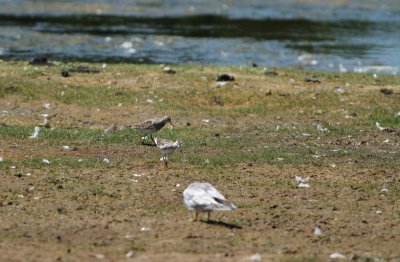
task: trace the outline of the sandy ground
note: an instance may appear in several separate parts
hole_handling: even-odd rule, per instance
[[[52,130],[103,130],[114,122],[124,129],[117,131],[116,135],[127,136],[126,142],[97,142],[86,138],[41,137],[32,140],[26,135],[18,135],[2,131],[0,156],[5,160],[0,163],[0,260],[5,261],[291,261],[326,261],[336,251],[346,259],[358,261],[400,260],[400,212],[399,197],[400,181],[398,120],[381,132],[372,123],[368,128],[362,124],[353,127],[347,118],[337,119],[330,107],[336,106],[336,101],[329,105],[301,104],[305,114],[276,114],[272,107],[286,107],[282,103],[270,104],[271,111],[232,114],[219,108],[235,108],[247,102],[234,102],[229,90],[214,89],[211,77],[206,82],[199,75],[194,74],[193,88],[199,92],[210,90],[224,99],[225,104],[210,102],[208,93],[187,98],[183,103],[195,103],[195,99],[208,110],[182,110],[176,107],[156,108],[145,103],[126,103],[121,106],[89,106],[74,102],[66,103],[45,95],[30,100],[18,94],[7,94],[0,99],[2,128],[33,127],[42,121],[41,113],[49,113]],[[261,99],[281,100],[288,96],[307,99],[328,90],[332,93],[338,82],[325,80],[322,85],[306,83],[296,78],[296,86],[281,74],[269,82],[252,73],[237,73],[235,84],[228,84],[229,88],[249,88],[254,98],[249,105],[255,105]],[[171,158],[170,169],[165,169],[159,159],[157,148],[140,144],[140,136],[126,127],[154,115],[162,115],[165,111],[173,117],[177,131],[166,129],[162,134],[167,135],[174,132],[189,136],[191,131],[196,139],[190,140]],[[211,221],[192,222],[193,216],[183,205],[182,192],[193,181],[209,181],[240,208],[231,212],[214,212]],[[176,92],[182,94],[189,86],[179,74],[168,76],[152,68],[141,80],[127,74],[114,84],[125,90],[134,89],[148,94],[147,81],[158,82],[149,89],[167,88],[166,99]],[[377,91],[382,85],[356,84],[347,98],[352,104],[347,108],[361,119],[367,97],[380,97],[374,107],[398,110],[398,96],[384,96]],[[306,131],[316,129],[312,124],[318,121],[331,128],[338,122],[345,123],[349,131],[327,135]],[[49,77],[55,81],[64,81],[52,71],[31,77],[28,83],[40,82]],[[92,83],[93,78],[107,78],[100,74],[84,81],[73,77],[69,80],[83,89]],[[300,188],[294,176],[309,177],[309,188]],[[248,157],[251,152],[263,152],[263,148],[278,152],[272,157],[268,155]],[[66,143],[77,144],[77,151],[65,151],[60,148]],[[46,165],[40,162],[44,157],[59,162]],[[224,147],[223,140],[233,138],[233,145]],[[235,152],[242,152],[238,158],[225,160]],[[51,110],[43,108],[45,102],[51,103]],[[297,109],[287,104],[287,112]],[[79,164],[77,159],[82,159],[90,164]],[[277,125],[283,128],[282,132],[274,131]],[[102,163],[105,156],[110,160],[109,164]],[[202,121],[211,114],[210,122]],[[301,90],[313,91],[302,95]],[[314,233],[317,226],[322,234]],[[202,160],[193,160],[198,155]],[[272,99],[268,93],[272,89]],[[396,90],[400,87],[391,85]]]

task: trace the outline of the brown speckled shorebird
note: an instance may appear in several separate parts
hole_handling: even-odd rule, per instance
[[[152,134],[156,132],[162,128],[168,123],[169,123],[173,126],[174,126],[171,121],[171,119],[169,116],[165,116],[161,118],[149,119],[144,121],[138,124],[133,125],[132,128],[144,134],[142,138],[142,144],[143,144],[149,134],[153,142],[155,143],[154,138],[153,140]]]

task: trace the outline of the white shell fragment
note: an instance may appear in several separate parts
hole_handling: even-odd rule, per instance
[[[316,131],[324,132],[329,131],[329,129],[325,127],[325,129],[321,124],[317,124],[316,129],[318,130]]]
[[[321,236],[322,234],[322,233],[321,229],[317,226],[318,227],[315,227],[314,231],[314,235],[317,236]]]
[[[44,164],[50,164],[50,161],[46,159],[43,159],[42,162]]]
[[[310,177],[303,178],[300,176],[295,176],[295,180],[298,182],[300,182],[304,183],[309,181],[310,179]]]
[[[128,258],[132,257],[134,253],[133,252],[131,249],[126,255],[127,259]]]
[[[250,259],[252,261],[262,261],[262,258],[260,254],[258,253],[256,253],[252,255],[251,254]]]
[[[335,252],[329,255],[331,256],[328,256],[332,259],[346,259],[346,257],[340,253],[339,252]]]
[[[141,230],[143,232],[150,231],[150,228],[146,227],[142,227]]]
[[[110,160],[106,158],[104,158],[103,161],[105,164],[109,164],[110,162]]]
[[[29,138],[37,138],[39,136],[40,128],[36,126],[33,133],[32,134]]]
[[[308,188],[311,186],[307,183],[301,183],[297,185],[299,186],[297,187],[302,188]]]
[[[382,127],[379,122],[376,122],[375,124],[377,129],[380,131],[382,131],[386,129],[387,128]]]

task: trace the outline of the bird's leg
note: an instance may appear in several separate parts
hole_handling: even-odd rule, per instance
[[[168,168],[168,162],[165,158],[164,162],[165,168],[169,169]]]
[[[211,211],[207,211],[207,220],[210,221],[210,217]]]
[[[150,137],[154,144],[156,144],[156,143],[151,133],[150,136]]]
[[[143,145],[147,137],[147,134],[145,135],[141,138],[142,142]]]
[[[195,220],[193,221],[197,221],[198,219],[198,212],[196,210],[195,215]]]

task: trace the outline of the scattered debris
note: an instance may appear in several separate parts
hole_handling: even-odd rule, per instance
[[[103,259],[106,257],[102,254],[95,254],[95,258],[99,259]]]
[[[400,117],[400,112],[397,112],[395,115],[395,117]]]
[[[2,156],[0,156],[0,162],[3,162],[4,160]]]
[[[213,86],[214,88],[218,88],[223,86],[227,84],[229,82],[223,81],[219,81],[221,82],[216,82]]]
[[[262,261],[262,256],[258,253],[256,253],[252,255],[251,254],[250,259],[252,261]]]
[[[217,81],[220,82],[235,81],[235,77],[233,75],[227,74],[221,74],[223,75],[219,75],[217,78]]]
[[[44,159],[43,158],[42,163],[46,164],[50,164],[50,161],[46,159]]]
[[[50,110],[51,108],[51,107],[50,103],[44,103],[43,106],[43,108]]]
[[[321,229],[317,226],[318,227],[315,227],[314,231],[314,235],[317,236],[321,236],[322,234],[322,233]]]
[[[155,102],[151,99],[147,99],[146,102],[152,104]]]
[[[131,249],[126,255],[127,258],[129,258],[133,256],[134,254],[134,253]]]
[[[310,179],[310,177],[303,178],[299,176],[295,176],[296,183],[297,182],[305,183],[308,182]]]
[[[329,131],[329,129],[325,127],[325,129],[319,122],[316,127],[317,131],[324,132]]]
[[[307,183],[301,183],[297,185],[299,186],[297,187],[302,188],[308,188],[311,186]]]
[[[377,214],[382,214],[382,211],[381,210],[377,210],[376,213]]]
[[[388,193],[388,189],[386,188],[382,188],[380,192],[383,193]]]
[[[174,74],[177,72],[168,66],[167,66],[163,68],[163,72],[169,74]]]
[[[210,121],[209,119],[202,119],[202,122],[207,123],[211,122]]]
[[[346,257],[340,253],[339,252],[335,252],[329,255],[331,256],[328,256],[332,259],[346,259]]]
[[[387,139],[382,142],[384,143],[389,143],[389,141],[391,140]]]
[[[29,138],[38,138],[40,132],[40,128],[36,126],[33,133]]]
[[[143,232],[150,231],[150,228],[146,227],[142,227],[140,230]]]
[[[345,92],[344,88],[340,87],[336,87],[334,88],[335,92],[336,92],[340,94],[344,94]]]
[[[382,127],[379,122],[376,122],[375,124],[377,129],[380,131],[383,131],[387,128]]]
[[[392,95],[393,93],[393,89],[386,88],[382,88],[381,87],[380,92],[386,95]]]
[[[63,148],[62,149],[66,151],[77,151],[78,149],[79,148],[75,146],[71,146],[65,145],[61,147]]]
[[[104,158],[103,161],[105,164],[109,164],[110,162],[110,160],[106,158]]]

